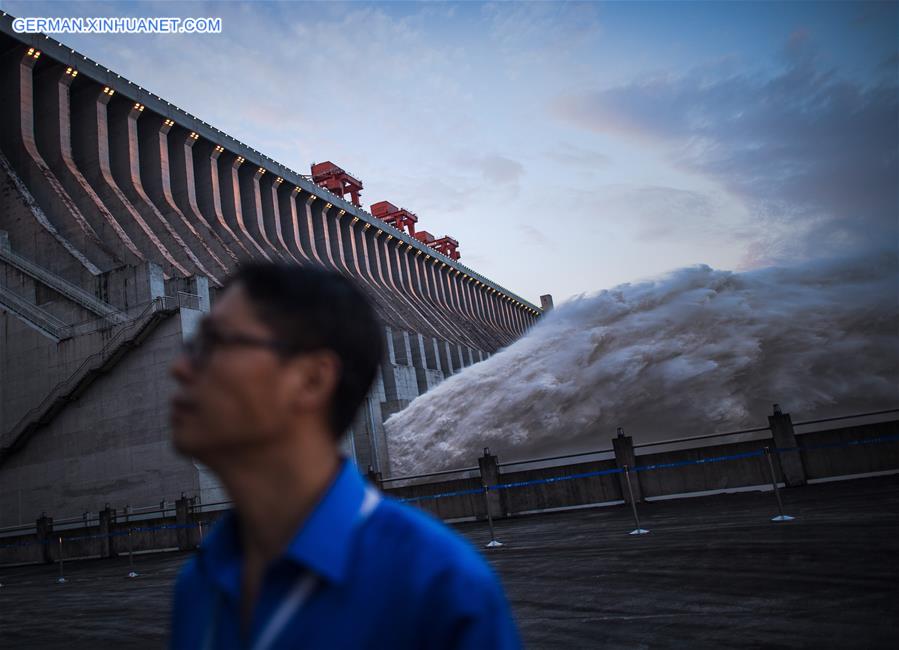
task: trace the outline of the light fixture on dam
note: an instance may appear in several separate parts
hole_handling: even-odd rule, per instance
[[[110,96],[110,97],[114,95],[115,91],[107,86],[108,87],[104,87],[103,92],[103,94]]]
[[[77,77],[78,73],[78,71],[71,67],[67,67],[65,74],[72,77],[73,78]]]
[[[258,173],[261,175],[263,175],[267,172],[266,171],[263,167],[259,167],[258,169]]]
[[[241,156],[238,156],[235,162],[242,163],[245,161],[245,158]]]
[[[40,57],[41,53],[40,51],[32,47],[27,52],[27,56],[28,56],[36,60]]]
[[[189,136],[189,138],[193,140],[197,140],[199,137],[200,136],[196,133],[195,132],[191,132]]]
[[[138,111],[139,112],[143,112],[145,106],[139,103],[135,103],[133,109]]]
[[[170,119],[167,119],[164,121],[164,125],[170,127],[174,125],[174,121]]]
[[[215,151],[219,153],[223,152],[224,151],[224,147],[220,145],[218,145],[215,147]]]

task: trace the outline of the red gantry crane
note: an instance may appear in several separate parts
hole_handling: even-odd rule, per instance
[[[361,207],[360,195],[363,188],[362,182],[348,173],[340,167],[329,161],[319,163],[313,163],[311,167],[312,181],[343,199],[348,193],[354,206]]]
[[[411,236],[416,236],[415,225],[418,220],[416,215],[403,208],[398,207],[388,201],[382,201],[370,205],[371,214],[392,226],[402,231],[407,232]]]
[[[457,249],[459,244],[457,240],[447,235],[439,239],[435,238],[432,234],[426,231],[419,231],[414,234],[415,238],[430,247],[453,260],[460,260],[460,254]]]

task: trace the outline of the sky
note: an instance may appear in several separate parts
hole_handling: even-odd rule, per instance
[[[340,3],[0,2],[0,8],[16,16],[221,16],[224,32],[217,35],[56,35],[57,39],[291,168],[307,174],[311,163],[331,159],[364,181],[363,205],[386,199],[418,214],[418,228],[458,239],[464,264],[539,305],[539,295],[551,292],[557,302],[702,263],[721,270],[744,271],[883,249],[898,250],[899,3]]]

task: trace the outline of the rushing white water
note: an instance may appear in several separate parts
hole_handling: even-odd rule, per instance
[[[899,258],[890,251],[849,259],[820,260],[793,267],[780,267],[737,273],[698,266],[677,270],[660,279],[625,285],[565,302],[540,320],[527,336],[485,361],[468,368],[417,399],[386,422],[393,475],[471,465],[485,446],[508,460],[606,447],[619,425],[640,442],[765,424],[772,403],[778,403],[795,418],[846,414],[899,405]]]

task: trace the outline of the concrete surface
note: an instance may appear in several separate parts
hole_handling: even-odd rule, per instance
[[[626,533],[633,528],[629,510],[622,506],[525,517],[497,522],[496,531],[504,546],[487,554],[502,577],[528,648],[666,647],[723,647],[894,648],[899,638],[899,475],[806,486],[784,492],[785,510],[798,518],[790,523],[771,523],[777,507],[772,494],[752,492],[641,504],[641,523],[652,533],[634,538]],[[127,580],[128,558],[67,563],[68,584],[57,585],[58,566],[0,568],[0,648],[159,648],[165,643],[171,584],[187,553],[139,555],[134,561],[140,578]],[[479,546],[489,540],[485,524],[471,523],[457,528]]]

